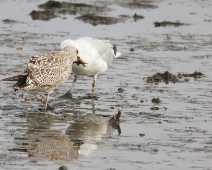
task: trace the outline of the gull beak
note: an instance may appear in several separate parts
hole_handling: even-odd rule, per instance
[[[72,62],[75,63],[78,65],[82,64],[85,68],[85,64],[89,64],[84,61],[78,56],[77,57],[77,61]]]

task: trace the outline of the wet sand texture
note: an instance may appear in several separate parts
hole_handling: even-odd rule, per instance
[[[53,92],[50,97],[51,107],[45,114],[43,111],[43,103],[39,101],[40,95],[21,91],[14,92],[10,82],[1,82],[0,91],[0,169],[30,169],[34,170],[49,169],[71,169],[102,170],[143,169],[187,169],[196,169],[207,170],[212,169],[212,127],[211,123],[212,87],[211,77],[212,67],[212,32],[211,28],[212,16],[212,0],[165,0],[159,1],[155,0],[143,1],[134,0],[100,1],[93,0],[83,1],[28,1],[9,0],[0,2],[0,79],[20,73],[32,55],[45,53],[55,50],[59,50],[59,43],[66,38],[76,39],[83,36],[89,36],[109,40],[116,45],[122,56],[114,61],[113,66],[104,73],[98,77],[94,98],[91,97],[91,90],[92,78],[80,76],[72,93],[72,98],[60,97],[65,94],[73,81],[74,75],[71,75],[67,82]],[[119,109],[122,114],[117,114]]]

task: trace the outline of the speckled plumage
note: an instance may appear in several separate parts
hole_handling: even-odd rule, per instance
[[[26,90],[30,90],[43,92],[50,93],[57,87],[64,83],[68,78],[71,73],[72,69],[72,63],[77,60],[77,55],[76,51],[73,47],[69,47],[68,50],[66,49],[62,51],[57,51],[42,55],[40,55],[32,56],[26,68],[22,74],[28,74],[26,81],[26,84],[14,88],[16,88]]]
[[[65,82],[68,78],[72,71],[72,65],[74,61],[77,61],[77,53],[78,53],[77,49],[71,46],[67,46],[67,47],[60,51],[55,51],[47,54],[32,56],[22,74],[17,76],[6,78],[2,80],[5,81],[16,81],[18,82],[14,85],[14,89],[17,90],[19,89],[24,90],[36,91],[38,92],[47,93],[47,103],[48,101],[48,97],[53,91],[56,88]]]

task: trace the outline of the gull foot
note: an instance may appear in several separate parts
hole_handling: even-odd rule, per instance
[[[49,105],[48,103],[48,108],[47,106],[46,111],[44,107],[39,107],[38,110],[42,112],[53,111],[54,109],[54,107],[50,106]]]
[[[67,93],[59,97],[64,98],[73,99],[73,97],[72,93],[68,92]]]
[[[24,98],[24,101],[34,101],[34,98]]]

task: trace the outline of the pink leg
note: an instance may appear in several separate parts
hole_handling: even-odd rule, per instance
[[[46,96],[45,97],[44,93],[42,93],[41,96],[44,102],[45,102],[45,106],[44,110],[46,111],[47,108],[49,104],[48,102],[49,94]]]
[[[93,77],[92,90],[92,97],[94,94],[94,88],[96,87],[96,83],[97,75],[94,75]]]
[[[42,100],[45,101],[46,101],[46,95],[45,97],[44,93],[41,93]]]
[[[47,95],[46,100],[44,111],[45,109],[45,112],[48,106],[48,99],[49,97]]]
[[[72,89],[77,81],[77,75],[75,73],[74,78],[72,85],[69,90],[68,93],[72,94],[71,93]]]

